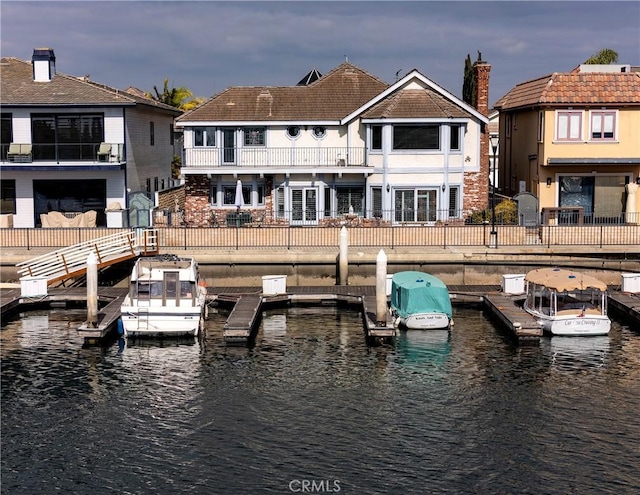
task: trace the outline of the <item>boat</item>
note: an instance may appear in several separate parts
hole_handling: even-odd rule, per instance
[[[200,275],[197,262],[192,258],[173,255],[161,255],[139,258],[134,265],[130,278],[130,288],[121,306],[122,333],[126,336],[197,336],[202,327],[206,316],[206,282]]]
[[[412,330],[443,329],[449,329],[453,322],[452,317],[452,306],[447,286],[438,278],[430,274],[417,271],[403,271],[392,275],[391,286],[390,308],[394,321],[394,325]]]
[[[523,306],[525,310],[534,317],[543,329],[553,335],[574,336],[589,336],[606,335],[610,332],[611,322],[607,315],[607,287],[605,283],[594,277],[570,270],[557,268],[543,268],[529,271],[525,277],[526,298]]]

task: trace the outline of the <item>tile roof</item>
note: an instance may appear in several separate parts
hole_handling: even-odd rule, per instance
[[[607,105],[611,106],[622,105],[640,105],[640,72],[615,73],[591,72],[589,73],[556,73],[519,84],[497,101],[495,107],[501,110],[535,106]]]
[[[422,89],[401,89],[389,97],[378,103],[368,110],[363,113],[363,118],[424,118],[425,116],[437,118],[467,118],[471,115],[429,87]]]
[[[349,63],[345,62],[317,80],[305,86],[231,87],[214,96],[202,105],[180,117],[177,121],[277,121],[290,122],[310,120],[339,120],[364,104],[389,87],[385,82]]]
[[[12,57],[3,57],[0,61],[0,104],[7,106],[13,105],[32,106],[104,105],[133,106],[140,103],[178,114],[182,112],[178,109],[155,101],[148,98],[144,98],[91,81],[57,72],[50,82],[34,82],[32,63]]]

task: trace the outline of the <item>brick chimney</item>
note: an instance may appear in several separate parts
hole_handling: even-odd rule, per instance
[[[55,75],[55,57],[53,49],[49,48],[35,48],[32,57],[33,73],[33,79],[37,82],[48,82],[52,80]]]
[[[487,208],[489,204],[489,154],[490,146],[488,125],[483,125],[481,131],[479,172],[475,173],[465,173],[465,198],[463,208],[466,214],[473,211]],[[475,88],[473,105],[479,113],[487,117],[489,113],[489,77],[491,65],[482,60],[481,53],[478,51],[478,59],[473,65],[475,84]]]

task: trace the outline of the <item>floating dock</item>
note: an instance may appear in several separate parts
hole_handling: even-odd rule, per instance
[[[363,328],[367,342],[376,342],[394,339],[397,331],[389,314],[386,322],[376,322],[375,286],[323,286],[319,287],[288,287],[285,294],[263,294],[258,287],[209,287],[207,303],[233,306],[222,331],[225,342],[247,344],[254,339],[258,329],[263,309],[269,306],[300,304],[317,305],[344,304],[362,312]],[[523,296],[501,293],[498,286],[449,286],[452,302],[482,304],[503,329],[519,341],[538,341],[544,333],[533,317],[526,312],[518,302]],[[23,297],[19,288],[0,289],[0,316],[3,322],[17,313],[26,309],[63,304],[86,304],[87,288],[52,288],[43,296]],[[95,327],[84,324],[78,329],[78,334],[83,337],[86,344],[98,344],[117,328],[120,315],[120,306],[127,292],[127,288],[98,287],[99,306],[97,323]],[[610,310],[618,312],[631,321],[640,325],[640,294],[621,292],[613,290],[608,293]]]

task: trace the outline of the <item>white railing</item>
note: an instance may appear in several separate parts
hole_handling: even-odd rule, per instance
[[[88,256],[92,253],[97,257],[98,267],[107,266],[129,258],[135,257],[142,253],[158,252],[157,233],[156,229],[148,229],[136,231],[132,230],[106,236],[63,248],[17,264],[17,271],[22,277],[35,277],[46,278],[49,283],[81,275],[86,271],[86,264]]]
[[[184,150],[184,166],[190,168],[203,168],[233,166],[252,168],[273,167],[338,167],[365,166],[365,147],[350,148],[344,147],[312,147],[296,148],[292,147],[278,148],[249,147],[243,148],[203,148],[189,148]]]

